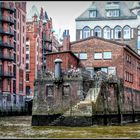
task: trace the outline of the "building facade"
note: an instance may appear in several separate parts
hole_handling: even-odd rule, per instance
[[[140,2],[138,1],[94,1],[80,16],[75,19],[76,23],[76,40],[83,39],[91,36],[95,36],[103,38],[120,42],[125,43],[131,46],[136,52],[140,54]]]
[[[86,68],[86,70],[90,71],[92,77],[94,77],[98,71],[101,71],[107,74],[115,75],[119,78],[122,79],[123,87],[122,101],[125,105],[125,109],[128,110],[131,108],[129,105],[132,101],[135,105],[134,104],[135,111],[139,109],[140,99],[139,92],[140,94],[140,57],[138,53],[133,50],[130,46],[126,44],[97,37],[92,36],[85,39],[82,39],[77,41],[66,43],[70,45],[68,46],[61,46],[61,51],[66,48],[70,48],[70,52],[71,51],[80,59],[79,68]]]
[[[26,28],[27,32],[26,45],[26,95],[29,96],[33,97],[34,93],[34,81],[37,77],[37,72],[39,71],[46,70],[46,54],[51,52],[55,52],[57,51],[57,47],[59,43],[57,39],[53,34],[54,30],[53,29],[52,23],[52,19],[48,17],[47,12],[42,10],[44,9],[42,8],[41,7],[40,14],[35,6],[32,6],[31,10],[28,16],[27,17],[27,24]]]
[[[10,109],[20,109],[25,106],[25,47],[26,31],[25,27],[26,23],[26,2],[0,2],[0,12],[1,16],[0,27],[1,30],[0,35],[0,43],[1,41],[0,50],[0,93],[1,91],[0,97],[1,95],[0,102],[0,106],[2,111]]]
[[[46,70],[54,73],[55,69],[55,65],[54,61],[59,58],[60,59],[62,60],[61,68],[62,72],[67,71],[72,68],[76,68],[78,67],[79,61],[78,57],[77,57],[70,51],[62,51],[64,52],[60,52],[48,53],[47,56],[46,66],[48,66]]]

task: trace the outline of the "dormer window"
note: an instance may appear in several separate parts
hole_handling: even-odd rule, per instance
[[[118,10],[107,10],[107,17],[119,17],[120,13],[120,11]]]
[[[96,17],[97,15],[97,11],[95,10],[90,10],[89,13],[89,17],[92,18]]]
[[[119,2],[113,2],[111,3],[106,5],[105,10],[106,8],[106,16],[109,17],[119,17],[120,15],[120,9]]]

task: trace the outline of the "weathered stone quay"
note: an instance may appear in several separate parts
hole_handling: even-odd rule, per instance
[[[35,82],[35,96],[33,101],[32,118],[32,125],[34,126],[43,125],[47,125],[51,126],[55,125],[62,126],[91,126],[95,124],[107,125],[116,124],[122,124],[128,122],[134,122],[139,120],[140,116],[139,112],[134,109],[133,101],[131,104],[125,104],[123,97],[124,93],[127,89],[123,85],[122,80],[112,75],[107,75],[103,72],[99,72],[92,78],[88,72],[88,71],[79,69],[75,72],[71,73],[69,72],[61,73],[60,68],[61,68],[59,64],[56,68],[55,74],[47,72],[48,73],[43,73],[39,75]]]

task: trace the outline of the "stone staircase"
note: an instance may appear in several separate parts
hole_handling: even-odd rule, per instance
[[[92,104],[95,104],[99,94],[100,90],[100,88],[90,88],[84,101],[82,101],[78,102],[75,106],[71,107],[71,109],[70,109],[63,114],[65,116],[88,116],[92,115]]]
[[[48,125],[51,126],[55,126],[59,125],[60,127],[62,120],[63,122],[63,118],[64,119],[71,116],[71,117],[74,116],[90,116],[94,115],[92,113],[92,104],[95,104],[99,94],[100,90],[100,88],[90,88],[84,101],[81,101],[77,103],[77,104],[73,106],[67,111],[62,115]]]

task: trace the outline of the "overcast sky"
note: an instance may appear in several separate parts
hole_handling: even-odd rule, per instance
[[[75,18],[76,18],[80,15],[91,5],[92,1],[59,1],[27,1],[27,15],[34,4],[38,9],[39,13],[40,11],[40,7],[41,7],[46,11],[47,11],[49,17],[51,17],[53,22],[53,27],[56,32],[59,36],[59,34],[61,35],[65,28],[70,30],[70,39],[71,41],[75,41],[76,40],[75,33],[76,27]]]

